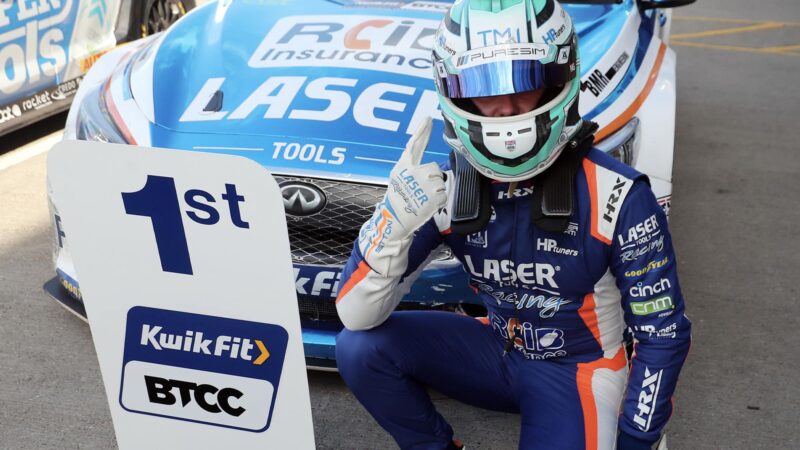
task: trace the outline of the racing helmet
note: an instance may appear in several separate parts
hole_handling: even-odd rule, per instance
[[[484,176],[501,181],[518,181],[530,178],[548,169],[580,127],[581,121],[578,111],[579,75],[579,60],[576,34],[570,17],[556,0],[456,0],[442,21],[435,35],[432,56],[434,77],[444,123],[444,139],[455,151],[459,152]],[[515,94],[544,89],[543,98],[532,111],[504,117],[488,117],[481,114],[469,98]]]

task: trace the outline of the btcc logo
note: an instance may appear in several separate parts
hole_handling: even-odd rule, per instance
[[[247,410],[240,406],[232,406],[232,399],[241,399],[243,392],[233,388],[218,388],[209,384],[199,384],[191,382],[145,375],[144,378],[149,400],[152,403],[167,405],[173,405],[177,402],[177,398],[172,389],[177,389],[181,402],[181,406],[185,408],[193,400],[204,411],[215,414],[223,412],[236,418],[241,415]],[[216,397],[216,403],[208,400],[208,396]]]
[[[165,349],[170,350],[225,357],[250,361],[255,365],[262,365],[271,355],[261,340],[245,338],[220,335],[215,340],[209,339],[204,339],[204,332],[187,330],[184,335],[178,335],[162,332],[163,327],[143,324],[141,333],[140,346],[151,347],[156,350],[161,351]],[[260,353],[254,360],[250,352],[256,347]]]

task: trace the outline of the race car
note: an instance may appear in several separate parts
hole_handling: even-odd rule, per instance
[[[443,125],[432,77],[430,50],[436,29],[450,2],[441,1],[310,0],[263,2],[221,0],[195,9],[164,33],[111,52],[101,58],[83,80],[68,118],[64,138],[100,141],[245,156],[261,164],[273,174],[281,187],[287,219],[307,364],[313,368],[335,368],[335,337],[342,327],[334,307],[341,274],[360,229],[384,194],[388,176],[412,132],[428,115],[434,117],[434,132],[422,162],[445,162],[451,151],[442,139]],[[584,118],[598,122],[597,147],[649,176],[653,189],[666,211],[670,204],[675,122],[675,53],[667,46],[672,14],[665,8],[693,1],[575,0],[564,3],[578,31],[581,57],[581,92],[579,109]],[[437,251],[399,308],[451,310],[478,316],[483,312],[461,265],[444,246]],[[57,204],[51,202],[56,276],[45,287],[53,297],[78,315],[86,316],[69,249],[69,224],[61,222]],[[543,38],[556,42],[560,31],[555,29]],[[490,30],[501,36],[512,30]]]
[[[163,31],[195,5],[195,0],[149,0],[145,1],[123,0],[0,0],[0,136],[68,108],[83,76],[101,55],[119,44]]]

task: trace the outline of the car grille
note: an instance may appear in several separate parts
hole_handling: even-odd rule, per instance
[[[279,176],[273,176],[279,184],[290,181],[297,181],[313,184],[324,192],[328,202],[319,214],[302,217],[286,215],[293,263],[316,265],[345,265],[361,227],[372,215],[375,205],[383,199],[386,187],[339,181],[299,177]]]

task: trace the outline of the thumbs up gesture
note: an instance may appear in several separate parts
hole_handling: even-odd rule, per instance
[[[409,140],[403,153],[390,174],[389,184],[384,201],[384,206],[387,210],[397,221],[402,229],[399,237],[404,238],[409,236],[424,224],[441,208],[447,203],[447,194],[445,190],[444,175],[436,163],[420,164],[424,151],[429,141],[432,127],[432,121],[430,116],[415,132]]]
[[[377,205],[372,218],[362,227],[359,237],[359,245],[365,258],[382,254],[387,247],[396,251],[395,244],[403,242],[430,219],[441,208],[447,203],[444,176],[436,163],[420,164],[425,149],[428,143],[432,127],[431,119],[429,118],[415,132],[410,139],[403,153],[390,174],[388,187],[383,201]]]

